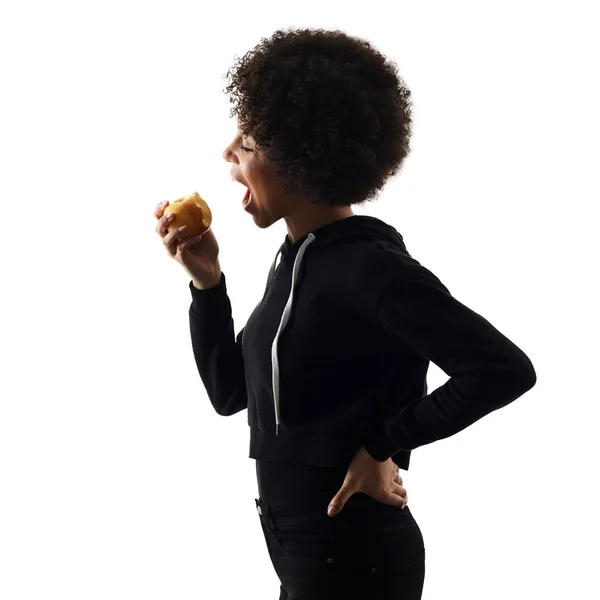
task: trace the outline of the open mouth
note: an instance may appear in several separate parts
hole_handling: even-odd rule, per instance
[[[245,210],[251,203],[252,201],[252,194],[249,188],[245,182],[231,174],[232,176],[232,180],[242,185],[246,188],[242,203]]]
[[[251,192],[249,188],[246,191],[243,201],[243,205],[245,209],[249,204],[251,200]]]

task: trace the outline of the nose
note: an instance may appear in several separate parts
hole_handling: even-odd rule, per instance
[[[223,159],[227,162],[233,162],[238,163],[236,155],[232,150],[233,143],[229,145],[228,145],[222,153],[222,155]]]

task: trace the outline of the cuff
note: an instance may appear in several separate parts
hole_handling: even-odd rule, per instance
[[[377,461],[384,462],[391,457],[403,449],[389,438],[385,430],[385,425],[383,422],[379,427],[374,430],[369,431],[366,436],[363,444],[368,453]]]
[[[189,283],[189,287],[193,301],[192,306],[194,309],[198,309],[207,305],[220,304],[222,303],[223,299],[227,294],[226,281],[224,273],[222,273],[220,281],[217,285],[205,290],[202,290],[195,287],[191,279]]]

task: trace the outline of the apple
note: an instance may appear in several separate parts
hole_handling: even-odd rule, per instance
[[[167,228],[169,232],[186,224],[188,229],[184,231],[185,237],[193,237],[205,233],[210,227],[212,220],[212,214],[208,205],[204,199],[196,191],[192,194],[178,199],[173,202],[168,204],[164,210],[165,215],[170,213],[174,215],[174,219],[169,223]]]

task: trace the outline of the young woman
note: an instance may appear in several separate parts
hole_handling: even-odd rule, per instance
[[[353,215],[352,206],[372,199],[408,156],[411,127],[410,93],[393,64],[365,41],[334,30],[279,30],[239,60],[227,86],[239,129],[222,156],[231,164],[231,176],[248,188],[242,205],[261,229],[284,218],[288,232],[272,264],[263,298],[237,336],[213,230],[192,239],[177,231],[166,233],[168,222],[163,203],[156,208],[157,230],[170,255],[191,275],[190,328],[195,361],[213,407],[220,415],[231,415],[247,408],[250,431],[250,457],[256,459],[259,496],[255,501],[270,557],[281,583],[280,600],[354,599],[415,600],[422,597],[425,554],[422,534],[408,506],[398,467],[408,469],[411,450],[456,433],[482,417],[516,399],[532,387],[537,377],[528,357],[489,322],[454,298],[442,282],[408,253],[400,232],[377,218]],[[428,394],[425,375],[431,360],[451,377],[445,384]]]

